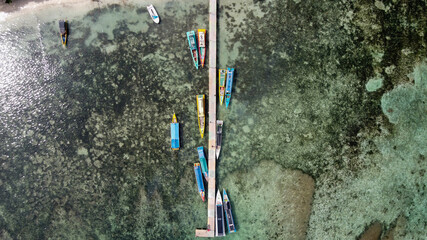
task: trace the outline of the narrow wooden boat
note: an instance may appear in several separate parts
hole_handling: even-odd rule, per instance
[[[199,129],[202,139],[204,135],[205,125],[205,95],[203,94],[201,95],[197,95],[197,107],[198,119]]]
[[[224,220],[224,216],[222,200],[221,194],[219,190],[218,190],[216,198],[216,213],[215,211],[216,219],[216,223],[215,232],[216,230],[215,236],[224,236],[226,235],[225,231]]]
[[[227,194],[224,188],[223,191],[223,203],[225,214],[225,216],[228,228],[229,233],[231,233],[236,232],[236,228],[234,222],[231,209],[231,205]]]
[[[198,190],[201,197],[204,202],[205,200],[205,191],[204,186],[203,179],[201,171],[200,164],[198,163],[194,163],[194,170],[196,178],[197,186],[198,184]]]
[[[155,23],[159,24],[160,20],[160,18],[156,10],[152,4],[148,6],[147,5],[147,9],[152,19]]]
[[[234,72],[234,68],[227,68],[227,77],[226,86],[225,95],[226,107],[227,109],[230,103],[231,95],[233,80]]]
[[[226,77],[227,71],[226,69],[219,69],[219,95],[220,105],[222,105],[224,100],[225,92]]]
[[[204,65],[206,54],[206,29],[198,29],[198,43],[200,58],[200,62],[202,69],[204,66]]]
[[[208,181],[208,171],[207,162],[205,157],[204,150],[203,146],[197,148],[199,159],[201,165],[201,169],[206,181]]]
[[[171,148],[174,150],[179,150],[179,124],[177,121],[177,119],[175,114],[174,112],[171,124]]]
[[[216,148],[215,152],[217,160],[219,157],[220,152],[221,148],[222,140],[222,135],[223,121],[221,120],[217,120],[216,129]]]
[[[198,68],[198,56],[197,47],[196,36],[194,31],[190,31],[186,33],[189,45],[190,50],[194,64],[197,70]]]
[[[67,21],[61,20],[59,20],[59,27],[60,31],[61,41],[64,47],[65,46],[67,45],[68,31],[68,25]]]

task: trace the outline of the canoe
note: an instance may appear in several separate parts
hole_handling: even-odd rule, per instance
[[[186,33],[192,58],[196,69],[198,69],[198,56],[197,47],[196,36],[194,31],[190,31]]]
[[[221,120],[217,120],[216,131],[216,149],[215,151],[217,160],[219,158],[220,150],[221,150],[222,136],[223,121]]]
[[[179,150],[179,124],[177,121],[177,119],[175,114],[174,112],[171,124],[171,148],[174,150]]]
[[[223,191],[223,203],[225,214],[225,216],[228,228],[229,233],[231,233],[236,232],[236,228],[234,222],[231,209],[231,205],[227,194],[224,188]]]
[[[194,170],[196,178],[197,186],[198,184],[198,191],[203,201],[205,201],[205,192],[203,180],[201,171],[200,164],[198,163],[194,163]]]
[[[232,87],[233,82],[234,68],[227,68],[227,77],[226,86],[225,95],[226,107],[227,109],[230,103]]]
[[[147,9],[152,19],[155,23],[159,24],[160,20],[160,18],[157,12],[152,4],[148,6],[147,5]]]
[[[226,80],[227,70],[225,69],[219,69],[219,95],[220,105],[222,105],[224,100],[225,92],[225,88]]]
[[[204,66],[204,65],[206,54],[206,29],[198,29],[198,43],[200,58],[200,62],[202,69]]]
[[[66,47],[67,42],[68,32],[68,25],[67,21],[61,20],[59,20],[59,27],[60,31],[61,41],[64,47],[65,45]]]
[[[224,236],[226,235],[225,231],[224,220],[224,216],[222,200],[221,194],[219,190],[218,189],[216,200],[216,213],[215,211],[216,219],[216,225],[215,229],[216,233],[215,236]]]
[[[197,148],[199,159],[201,165],[201,169],[206,181],[208,182],[208,171],[207,162],[205,157],[204,150],[203,146]]]
[[[197,107],[198,119],[199,129],[202,139],[204,135],[205,125],[205,95],[203,94],[201,95],[197,95]]]

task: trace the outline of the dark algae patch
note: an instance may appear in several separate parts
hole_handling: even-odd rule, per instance
[[[427,178],[425,164],[426,128],[426,3],[421,1],[219,1],[218,68],[234,67],[236,71],[230,108],[218,105],[218,119],[224,120],[223,145],[218,163],[217,184],[229,193],[238,230],[227,238],[236,239],[357,239],[373,222],[381,225],[380,236],[421,239],[427,219],[425,193]],[[208,93],[208,68],[196,70],[192,63],[185,32],[208,27],[208,3],[199,1],[195,3],[173,1],[156,5],[163,22],[159,25],[152,23],[144,6],[135,6],[130,3],[99,6],[81,17],[69,19],[72,28],[67,49],[61,48],[57,31],[57,20],[34,14],[24,27],[19,21],[0,25],[0,56],[8,56],[0,70],[0,124],[0,239],[193,239],[195,228],[206,228],[206,204],[199,200],[192,164],[198,161],[196,146],[207,146],[207,136],[202,140],[198,131],[195,95]],[[180,123],[181,150],[170,151],[169,126],[174,111]]]

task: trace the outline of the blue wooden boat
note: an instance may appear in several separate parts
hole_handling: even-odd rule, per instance
[[[179,124],[177,121],[177,119],[175,114],[174,112],[171,124],[171,148],[174,150],[179,150]]]
[[[194,31],[190,31],[186,33],[189,45],[190,50],[194,64],[197,70],[198,68],[198,52],[197,48],[196,35]]]
[[[194,170],[196,178],[197,186],[198,184],[198,190],[201,197],[204,202],[205,200],[205,191],[204,186],[203,179],[201,171],[200,164],[198,163],[194,163]]]
[[[221,194],[219,190],[219,188],[217,193],[216,200],[216,210],[215,214],[216,218],[216,224],[215,229],[216,231],[215,236],[224,236],[226,235],[224,223],[224,214],[222,200]]]
[[[208,181],[208,171],[207,162],[205,157],[204,150],[203,146],[197,148],[198,153],[200,162],[201,164],[201,169],[206,181]]]
[[[231,98],[232,86],[233,82],[234,68],[227,68],[227,80],[225,94],[226,107],[227,109],[230,103]]]
[[[226,219],[229,232],[230,233],[236,232],[236,230],[233,218],[231,209],[231,205],[227,194],[224,188],[223,190],[223,202],[225,214]]]

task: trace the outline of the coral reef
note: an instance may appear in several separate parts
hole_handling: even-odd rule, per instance
[[[224,120],[223,146],[217,174],[219,186],[228,189],[239,230],[229,238],[240,239],[356,239],[375,221],[381,225],[381,236],[399,239],[425,239],[426,211],[426,120],[427,75],[425,35],[426,28],[425,1],[253,1],[219,1],[218,67],[236,67],[232,102],[229,108],[218,107],[218,118]],[[195,229],[206,227],[206,204],[199,200],[191,165],[198,160],[195,147],[208,143],[198,133],[194,95],[207,92],[207,69],[195,70],[192,64],[185,36],[186,31],[208,26],[208,3],[199,0],[194,2],[163,2],[156,5],[163,22],[158,25],[152,24],[144,7],[130,4],[115,4],[93,9],[87,14],[70,18],[70,38],[67,50],[60,47],[56,21],[48,9],[0,25],[0,58],[8,58],[0,68],[0,124],[0,224],[0,237],[6,239],[193,239]],[[181,149],[177,152],[170,151],[169,126],[173,111],[177,114],[181,127]]]

